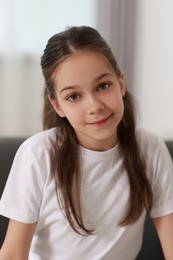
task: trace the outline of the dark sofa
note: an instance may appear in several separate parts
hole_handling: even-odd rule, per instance
[[[19,146],[26,138],[0,138],[0,198],[3,191],[11,166],[13,159],[17,149]],[[151,218],[147,216],[145,224],[143,241],[143,245],[139,254],[137,258],[137,260],[164,260],[164,259],[161,247],[153,224]],[[8,219],[4,218],[5,217],[0,216],[0,247],[2,245],[6,231],[8,223]],[[173,159],[173,140],[171,141],[166,141],[166,144]]]

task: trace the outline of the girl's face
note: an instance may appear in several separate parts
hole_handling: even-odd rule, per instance
[[[125,87],[123,73],[118,79],[111,65],[104,55],[88,51],[78,51],[66,59],[58,66],[54,76],[55,84],[55,90],[56,100],[51,101],[57,113],[62,117],[66,117],[74,129],[82,146],[92,150],[103,151],[110,149],[117,143],[117,127],[121,120],[123,115],[124,107],[122,98],[125,93]]]

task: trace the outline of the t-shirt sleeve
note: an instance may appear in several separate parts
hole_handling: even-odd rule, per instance
[[[160,138],[159,139],[157,145],[154,152],[153,153],[153,162],[152,160],[154,175],[152,189],[153,187],[153,206],[151,210],[150,214],[153,218],[162,216],[167,215],[171,213],[173,213],[173,165],[172,160],[164,141]]]
[[[0,214],[8,218],[25,223],[33,223],[37,222],[39,211],[40,205],[42,200],[43,188],[43,181],[41,177],[40,162],[39,164],[37,160],[32,149],[24,143],[19,149],[16,154],[4,191],[1,198],[0,205]]]

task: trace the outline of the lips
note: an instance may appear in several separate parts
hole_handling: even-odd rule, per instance
[[[94,125],[99,125],[107,121],[111,116],[110,114],[108,117],[94,121],[94,122],[89,123],[87,124]]]

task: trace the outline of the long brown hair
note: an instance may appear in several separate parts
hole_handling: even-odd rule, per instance
[[[93,230],[87,229],[83,221],[81,199],[81,185],[80,162],[80,158],[78,146],[78,140],[74,130],[66,118],[59,117],[53,108],[48,98],[55,99],[53,74],[58,65],[66,58],[79,50],[88,50],[101,53],[105,56],[112,66],[119,79],[121,72],[109,46],[98,32],[93,28],[85,26],[73,27],[67,29],[63,32],[56,34],[50,38],[44,51],[41,61],[42,69],[45,80],[44,106],[43,123],[44,129],[49,129],[56,126],[56,141],[52,146],[51,156],[52,160],[52,169],[56,183],[58,199],[62,210],[72,228],[79,234],[93,234]],[[150,210],[152,203],[152,193],[150,185],[146,175],[146,164],[137,142],[135,130],[135,118],[134,114],[133,101],[130,94],[127,90],[123,98],[124,104],[124,113],[121,121],[117,128],[117,132],[122,154],[124,158],[124,165],[126,169],[129,181],[130,191],[127,210],[125,215],[119,224],[124,225],[131,224],[135,222],[141,214],[144,208]]]

